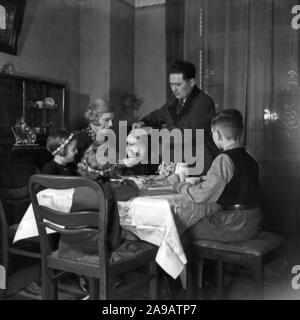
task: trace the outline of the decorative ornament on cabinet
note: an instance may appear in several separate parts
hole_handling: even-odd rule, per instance
[[[36,133],[24,120],[22,116],[21,118],[17,119],[16,124],[11,128],[13,132],[15,138],[15,142],[14,146],[27,146],[25,145],[35,146],[36,144]]]

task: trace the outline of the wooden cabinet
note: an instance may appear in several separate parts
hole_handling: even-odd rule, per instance
[[[46,150],[45,145],[46,139],[53,129],[65,129],[65,110],[66,106],[65,97],[66,86],[62,83],[52,82],[41,79],[11,75],[0,74],[0,110],[1,114],[0,119],[0,196],[9,220],[9,224],[18,222],[23,215],[30,202],[28,187],[28,180],[31,175],[38,172],[44,164],[52,158],[51,154]],[[40,146],[20,146],[14,147],[15,139],[11,128],[21,116],[31,128],[37,128],[37,142]],[[46,98],[51,98],[52,104],[49,108],[44,103]]]
[[[0,145],[12,145],[14,142],[14,137],[11,128],[16,122],[18,118],[23,117],[26,123],[31,127],[36,129],[39,144],[45,144],[45,137],[55,129],[64,129],[65,125],[66,101],[65,103],[66,87],[64,83],[53,82],[35,78],[1,74],[0,77],[0,108],[1,112],[0,123]],[[44,103],[49,100],[53,102],[51,106]]]

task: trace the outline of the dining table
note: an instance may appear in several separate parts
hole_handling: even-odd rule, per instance
[[[133,198],[127,201],[118,201],[118,207],[121,227],[130,231],[142,240],[158,246],[157,254],[155,259],[159,266],[168,274],[175,279],[184,272],[187,259],[180,237],[186,229],[195,223],[199,218],[197,205],[191,201],[184,195],[176,193],[169,184],[149,184],[149,180],[153,182],[153,177],[145,176],[127,176],[123,178],[134,180],[139,188],[139,196]],[[71,208],[74,189],[54,190],[56,189],[46,189],[39,192],[37,196],[39,204],[49,207],[54,210],[57,210],[68,213]],[[33,211],[32,205],[30,204],[20,223],[14,238],[14,242],[28,238],[38,236],[38,232]],[[47,232],[53,232],[53,230],[48,229]]]

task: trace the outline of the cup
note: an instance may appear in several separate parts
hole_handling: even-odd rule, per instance
[[[188,175],[188,164],[184,163],[177,163],[176,166],[175,170],[175,174],[178,174],[181,182],[185,182],[185,180]]]
[[[199,177],[187,177],[185,180],[185,182],[187,182],[194,185],[195,184],[200,182],[201,180],[201,178]]]

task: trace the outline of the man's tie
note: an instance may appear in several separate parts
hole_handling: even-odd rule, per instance
[[[182,99],[178,101],[177,110],[177,114],[179,114],[182,110],[184,104],[184,100]]]

